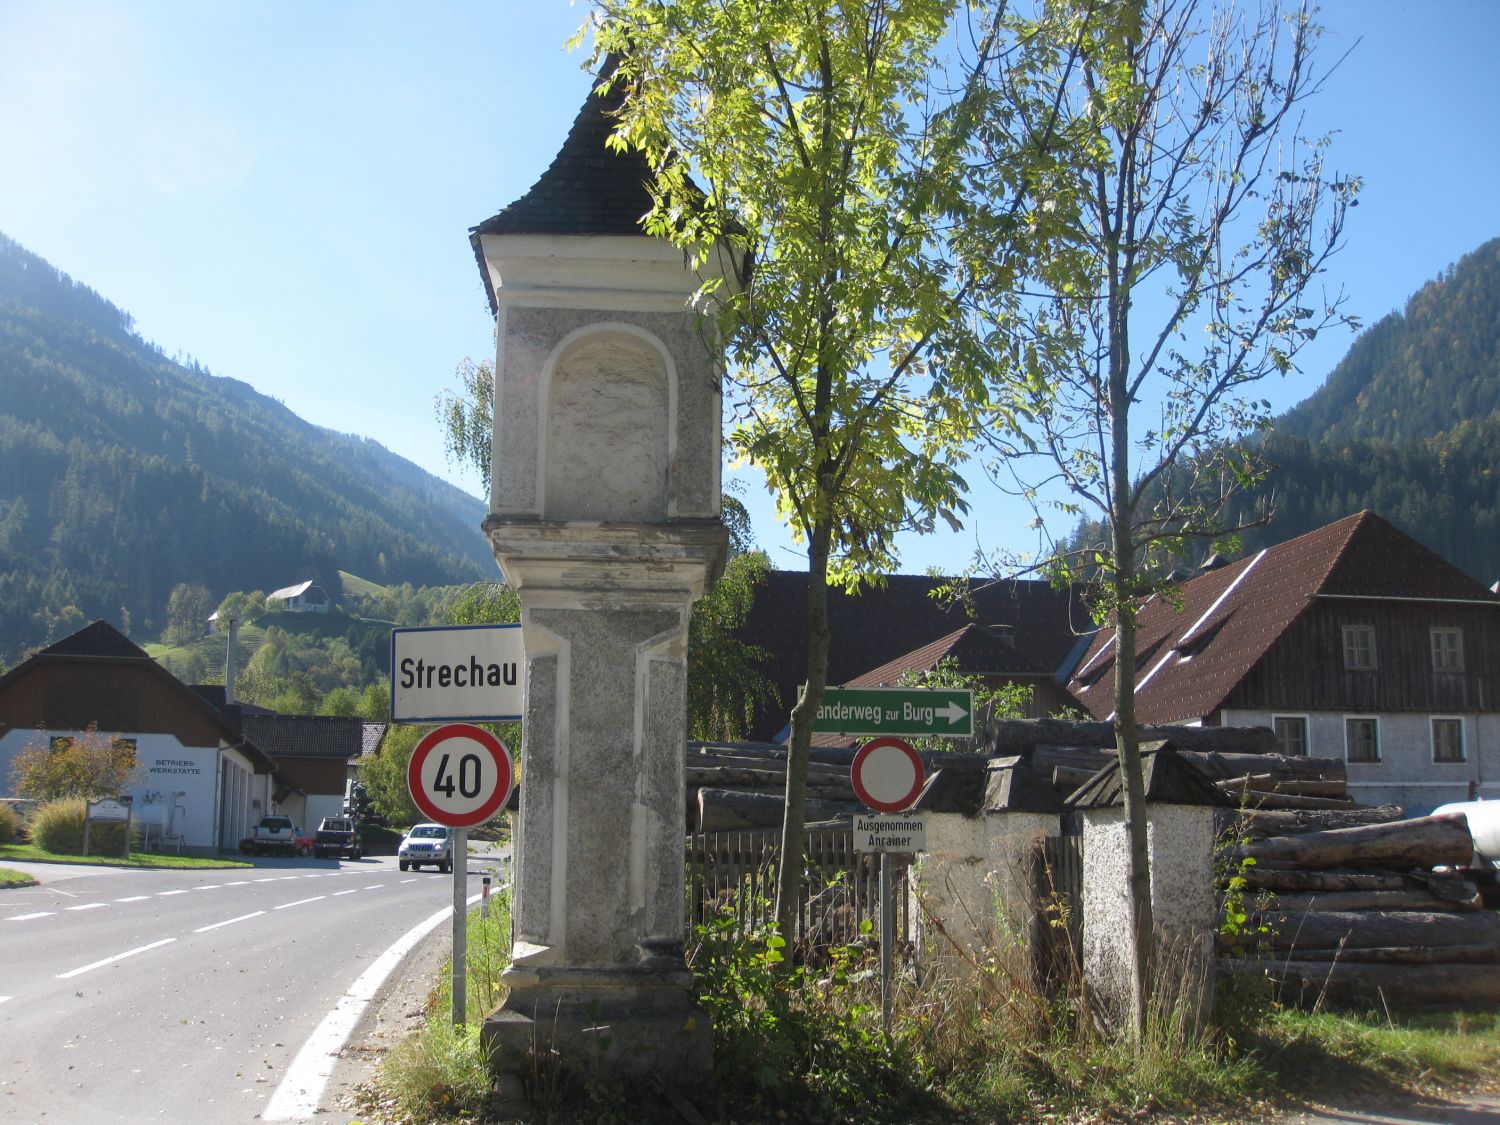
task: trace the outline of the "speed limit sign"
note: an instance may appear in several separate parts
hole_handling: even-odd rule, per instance
[[[514,778],[512,760],[505,746],[492,733],[471,724],[449,724],[435,730],[422,739],[412,754],[407,773],[410,794],[418,808],[434,822],[455,828],[469,828],[487,822],[501,810],[510,795]]]

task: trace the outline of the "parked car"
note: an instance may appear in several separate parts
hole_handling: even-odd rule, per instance
[[[263,816],[249,835],[240,841],[239,850],[244,855],[278,854],[304,856],[311,854],[315,841],[293,823],[289,817],[280,815]]]
[[[356,860],[362,857],[361,840],[355,821],[348,817],[324,817],[314,837],[313,852],[316,857],[341,856]]]
[[[452,829],[436,823],[419,823],[411,828],[402,840],[398,849],[398,865],[400,870],[417,869],[424,865],[434,866],[443,872],[452,872]]]

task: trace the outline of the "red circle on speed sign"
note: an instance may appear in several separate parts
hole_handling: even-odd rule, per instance
[[[889,736],[874,739],[862,746],[853,759],[851,777],[854,790],[861,801],[878,812],[898,812],[907,809],[920,793],[924,780],[924,767],[918,752],[905,740]]]
[[[409,791],[419,810],[434,822],[456,828],[474,827],[489,820],[504,806],[513,785],[514,773],[511,757],[503,743],[491,733],[473,724],[448,724],[426,735],[413,751],[407,770]]]

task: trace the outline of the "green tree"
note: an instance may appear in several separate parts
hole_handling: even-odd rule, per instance
[[[358,769],[360,783],[365,787],[375,811],[393,826],[411,825],[424,818],[411,799],[407,779],[407,768],[416,745],[430,727],[399,725],[391,728],[384,739],[379,753],[360,762]]]
[[[1294,372],[1297,352],[1323,328],[1340,321],[1339,299],[1312,300],[1307,289],[1338,245],[1358,181],[1328,174],[1324,142],[1299,136],[1302,106],[1322,85],[1312,60],[1319,31],[1304,8],[1271,2],[1254,11],[1183,0],[1104,5],[1080,1],[1041,4],[1010,27],[1016,49],[989,92],[999,151],[987,174],[992,194],[1009,190],[1013,164],[1031,158],[1026,138],[1053,126],[1067,139],[1033,180],[1028,213],[1039,216],[1037,232],[1014,231],[994,248],[1002,283],[1019,276],[1023,297],[1007,308],[1008,333],[994,343],[1027,373],[1025,412],[1034,420],[1025,445],[999,440],[992,470],[1031,496],[1043,482],[1064,486],[1063,511],[1096,513],[1104,534],[1078,554],[1044,546],[1044,560],[1058,579],[1091,578],[1097,619],[1114,628],[1114,717],[1130,835],[1130,881],[1139,960],[1134,964],[1131,1026],[1140,1033],[1150,992],[1152,923],[1141,762],[1134,706],[1137,606],[1152,592],[1171,597],[1170,566],[1189,547],[1233,534],[1222,509],[1225,499],[1261,473],[1254,442],[1228,440],[1258,430],[1267,419],[1268,404],[1251,397],[1261,379]]]
[[[12,791],[20,798],[39,801],[51,801],[66,798],[94,799],[119,795],[130,785],[145,779],[136,756],[134,741],[102,736],[93,725],[77,736],[56,738],[49,744],[32,744],[18,753],[12,763],[10,779]]]
[[[187,644],[203,635],[214,603],[207,587],[198,582],[186,582],[175,585],[170,594],[166,609],[166,624],[162,634],[163,643],[173,645]]]
[[[974,138],[974,75],[948,80],[937,65],[956,4],[947,0],[793,0],[772,6],[753,0],[599,0],[593,27],[598,58],[618,57],[614,80],[628,90],[613,142],[643,152],[655,167],[657,204],[646,222],[647,232],[672,239],[698,260],[718,253],[755,268],[729,270],[739,284],[705,283],[699,302],[716,317],[730,357],[727,394],[733,452],[764,473],[785,523],[806,548],[809,571],[805,687],[793,710],[781,855],[801,856],[811,723],[825,688],[830,642],[826,597],[830,580],[850,588],[895,566],[894,535],[905,528],[925,529],[966,509],[960,466],[988,393],[982,375],[989,364],[961,311],[974,275],[953,235],[970,220],[963,195]],[[783,862],[778,875],[777,923],[788,934],[800,891],[801,863]],[[979,61],[992,62],[988,28],[980,34]]]
[[[265,613],[265,592],[261,590],[232,592],[224,597],[217,606],[215,622],[217,631],[227,631],[229,621],[234,620],[243,626]]]

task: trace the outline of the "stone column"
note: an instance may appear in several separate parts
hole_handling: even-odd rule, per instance
[[[1182,1014],[1190,1021],[1204,1022],[1212,1013],[1214,977],[1214,936],[1217,919],[1213,870],[1214,808],[1208,806],[1147,802],[1148,844],[1154,929],[1155,984],[1160,1002],[1182,1005]],[[1130,923],[1129,846],[1124,809],[1104,807],[1084,810],[1083,953],[1085,977],[1092,995],[1102,1004],[1105,1014],[1123,1018],[1140,1002],[1133,988],[1134,932]]]
[[[723,563],[726,531],[716,524],[632,527],[493,520],[490,535],[523,605],[527,679],[522,748],[522,791],[515,870],[513,963],[502,977],[512,992],[485,1024],[483,1035],[497,1071],[516,1075],[527,1070],[527,1052],[554,1049],[570,1067],[695,1080],[711,1070],[711,1021],[688,997],[692,979],[683,960],[685,677],[688,615],[692,604]]]

